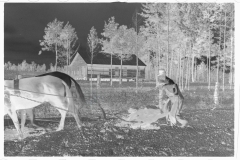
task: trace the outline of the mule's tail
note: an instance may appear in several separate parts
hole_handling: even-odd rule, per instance
[[[81,106],[87,106],[87,104],[85,98],[85,97],[80,86],[76,81],[77,80],[75,80],[71,77],[70,77],[73,82],[74,82],[77,92],[75,93],[77,93],[77,97],[79,101],[81,104]]]
[[[81,106],[88,106],[85,99],[84,95],[79,84],[71,77],[70,77],[73,82],[75,83],[75,87],[76,87],[79,100],[80,100]],[[106,116],[106,114],[100,103],[95,99],[99,108],[101,111],[103,115],[103,118],[106,119],[107,119]]]

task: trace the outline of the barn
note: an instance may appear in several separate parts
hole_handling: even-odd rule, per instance
[[[93,70],[92,72],[91,69],[91,64],[90,55],[85,52],[76,53],[69,66],[68,69],[70,72],[71,76],[78,80],[90,80],[91,76],[91,71],[93,75],[93,81],[97,80],[98,75],[101,79],[101,81],[109,81],[111,76],[111,55],[107,53],[99,52],[94,56],[93,61]],[[131,55],[131,57],[127,60],[123,61],[122,70],[122,78],[126,80],[129,79],[134,79],[136,76],[136,59],[137,57],[135,55]],[[112,61],[113,77],[113,81],[118,81],[119,79],[121,66],[121,62],[119,58],[115,56],[113,56]],[[139,69],[139,79],[144,79],[145,77],[145,69],[146,65],[138,58]]]

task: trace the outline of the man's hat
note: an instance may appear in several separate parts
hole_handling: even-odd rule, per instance
[[[158,74],[158,76],[162,75],[166,75],[166,73],[165,69],[159,69]]]

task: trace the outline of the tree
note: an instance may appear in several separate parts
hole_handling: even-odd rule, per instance
[[[123,83],[122,82],[122,65],[123,61],[124,61],[131,58],[131,55],[134,54],[134,41],[135,35],[134,37],[135,32],[133,28],[129,29],[127,29],[127,26],[123,25],[119,27],[117,31],[116,37],[114,37],[113,42],[113,46],[115,55],[119,58],[121,62],[120,75],[119,80],[119,84]]]
[[[56,56],[55,66],[55,70],[57,70],[58,51],[58,47],[61,46],[62,42],[60,37],[61,35],[63,24],[63,22],[61,22],[56,19],[52,22],[48,23],[44,30],[45,34],[43,37],[43,40],[40,40],[40,46],[42,46],[42,50],[45,51],[51,51],[55,52]]]
[[[190,51],[193,51],[195,40],[196,42],[196,39],[201,32],[203,27],[203,22],[202,18],[203,18],[201,10],[202,8],[201,9],[202,4],[192,3],[181,3],[183,4],[178,4],[179,12],[179,19],[177,22],[178,26],[185,35],[185,36],[189,38],[190,47]],[[194,74],[195,58],[195,54],[192,52],[190,53],[192,57],[191,56],[192,63],[191,68],[192,74],[192,82],[194,82]]]
[[[233,81],[233,58],[234,60],[233,54],[234,56],[233,51],[234,45],[233,41],[234,39],[234,35],[233,31],[234,25],[233,26],[234,22],[234,10],[233,10],[232,14],[231,27],[231,41],[230,45],[231,51],[231,55],[230,60],[231,58],[231,62],[230,67],[231,65],[230,74],[230,89],[232,89]],[[232,8],[234,9],[234,7]]]
[[[142,31],[146,38],[146,43],[145,41],[144,47],[153,54],[154,61],[152,61],[155,69],[155,76],[156,80],[157,71],[159,67],[166,69],[168,77],[172,75],[174,65],[173,64],[174,60],[179,54],[175,55],[172,53],[179,53],[181,47],[179,46],[184,45],[186,37],[179,26],[180,14],[179,16],[180,10],[178,4],[168,4],[162,3],[160,4],[144,4],[142,10],[144,12],[140,14],[145,18],[144,24],[145,23],[143,28],[142,26]],[[171,58],[170,67],[169,62]],[[176,59],[177,62],[180,59]],[[150,52],[145,52],[148,53]]]
[[[96,49],[99,42],[99,41],[96,30],[94,27],[92,27],[89,34],[88,35],[88,39],[87,37],[88,43],[88,45],[90,49],[91,57],[91,96],[92,94],[92,81],[93,67],[92,69],[93,65],[92,67],[93,63],[93,59],[95,52],[96,54],[95,49]]]
[[[142,18],[137,14],[139,14],[137,9],[136,11],[135,9],[134,15],[133,13],[132,21],[134,25],[136,34],[135,43],[135,47],[136,63],[137,67],[136,68],[136,92],[138,89],[138,77],[139,73],[137,72],[139,72],[138,65],[138,56],[139,58],[138,54],[138,50],[139,52],[138,47],[138,34],[139,30],[138,30],[140,22],[141,24]]]
[[[37,64],[33,61],[32,61],[30,65],[31,70],[30,68],[31,71],[36,71]]]
[[[114,52],[113,44],[113,40],[114,40],[117,34],[116,34],[119,24],[115,22],[115,18],[114,17],[110,17],[112,18],[109,18],[108,23],[105,22],[104,26],[103,33],[101,33],[102,37],[103,35],[105,39],[104,38],[101,42],[103,47],[102,46],[102,51],[105,52],[110,53],[111,55],[111,80],[110,84],[112,87],[112,59]]]
[[[76,47],[76,43],[78,39],[77,34],[75,31],[76,30],[72,27],[73,26],[68,23],[70,22],[67,22],[67,23],[62,30],[60,37],[60,39],[62,43],[63,47],[65,50],[63,55],[66,56],[66,65],[68,66],[70,64],[70,60],[71,56],[73,56],[76,51],[78,50],[79,44],[77,48],[74,47]]]
[[[23,60],[23,61],[20,65],[20,70],[25,71],[29,70],[29,64],[25,61],[27,60]]]
[[[157,72],[161,64],[160,62],[163,56],[162,52],[161,52],[163,48],[161,46],[161,36],[165,35],[164,34],[163,30],[163,26],[165,21],[164,16],[166,12],[166,8],[165,4],[159,3],[149,3],[147,4],[142,4],[142,11],[143,11],[140,15],[145,19],[144,22],[144,27],[141,28],[141,30],[142,34],[147,38],[146,43],[144,46],[148,52],[146,53],[153,53],[152,56],[152,62],[154,67],[155,73],[155,77],[156,83],[157,85]]]

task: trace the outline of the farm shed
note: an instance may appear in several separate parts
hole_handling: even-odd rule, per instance
[[[76,53],[75,57],[72,60],[69,66],[69,69],[71,76],[78,80],[81,79],[85,80],[90,78],[91,76],[91,64],[90,55],[85,52],[79,52],[81,53]],[[111,76],[111,55],[107,53],[99,52],[94,56],[93,61],[93,80],[96,80],[97,76],[99,75],[102,81],[107,80],[105,81],[109,81]],[[123,61],[122,70],[122,78],[125,79],[134,79],[136,76],[136,57],[137,56],[133,55],[127,60]],[[112,63],[113,75],[113,79],[118,80],[119,76],[120,76],[121,62],[116,56],[113,56]],[[146,65],[138,58],[139,70],[139,78],[144,80],[145,76],[145,69]]]

